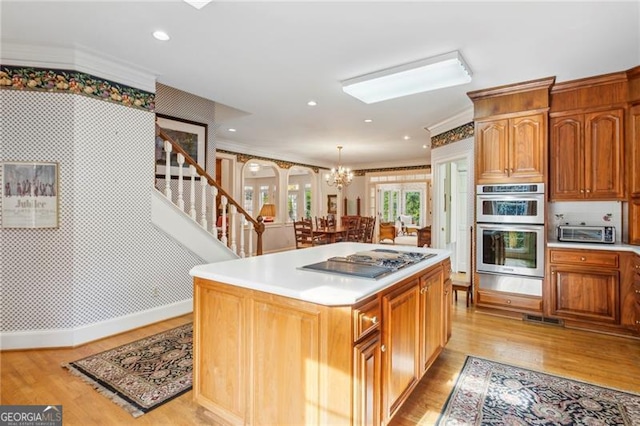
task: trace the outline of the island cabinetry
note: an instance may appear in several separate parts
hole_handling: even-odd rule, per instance
[[[615,252],[588,250],[558,249],[550,249],[550,279],[549,312],[551,316],[564,319],[607,324],[620,324],[619,299],[620,284],[619,275],[619,255]]]
[[[555,200],[624,200],[624,130],[623,124],[624,112],[622,108],[615,109],[586,113],[563,115],[552,115],[550,122],[550,199]]]
[[[546,114],[540,113],[535,113],[506,118],[481,120],[477,121],[475,126],[477,150],[476,160],[477,174],[477,183],[482,184],[493,183],[544,182],[547,121]]]
[[[446,345],[451,337],[452,333],[452,315],[453,293],[451,274],[451,263],[449,258],[443,264],[443,282],[444,292],[442,312],[443,312],[443,331],[442,338],[443,336],[442,348]]]
[[[236,425],[386,425],[414,389],[426,370],[426,347],[437,341],[431,352],[430,362],[440,353],[443,343],[442,332],[451,327],[443,323],[448,317],[443,312],[443,259],[376,290],[365,293],[356,303],[332,306],[315,303],[194,275],[194,399],[216,423]],[[344,279],[342,286],[330,291],[342,291],[342,287],[372,285],[366,279]],[[311,250],[327,250],[323,247],[305,249],[305,256]],[[330,281],[318,273],[318,281]]]

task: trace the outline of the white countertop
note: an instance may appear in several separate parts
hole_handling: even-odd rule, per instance
[[[573,242],[566,242],[554,240],[549,240],[547,243],[547,247],[552,248],[565,248],[578,249],[597,250],[620,251],[628,251],[633,252],[640,255],[640,246],[620,243],[610,244],[587,243]]]
[[[393,246],[381,244],[351,243],[343,242],[246,258],[195,266],[190,272],[191,276],[202,278],[297,299],[328,306],[341,306],[354,304],[377,292],[398,282],[449,257],[451,252],[444,250],[406,246]],[[298,269],[302,266],[323,261],[335,256],[345,256],[358,252],[378,248],[412,252],[435,253],[435,256],[378,279],[371,279]]]

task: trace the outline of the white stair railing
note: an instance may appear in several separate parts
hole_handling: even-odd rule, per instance
[[[240,257],[254,256],[253,239],[254,223],[247,220],[244,215],[238,212],[236,205],[230,203],[226,195],[220,195],[220,212],[217,211],[218,188],[214,185],[209,184],[208,179],[204,176],[200,176],[200,193],[199,200],[197,196],[196,179],[198,172],[194,165],[188,164],[185,170],[185,156],[179,152],[174,153],[178,166],[171,165],[171,156],[174,151],[172,143],[165,139],[164,148],[166,157],[164,194],[166,198],[208,232]],[[184,194],[186,189],[189,193],[188,195],[189,201],[188,206],[185,206]],[[177,193],[176,200],[173,199],[172,184],[177,187]],[[177,180],[173,179],[172,170],[177,170]],[[198,200],[200,204],[200,213],[198,221],[197,208]],[[207,211],[207,205],[212,206],[209,214]],[[188,178],[184,178],[186,170],[187,172]],[[207,194],[210,193],[209,204]],[[239,234],[239,248],[237,239]]]

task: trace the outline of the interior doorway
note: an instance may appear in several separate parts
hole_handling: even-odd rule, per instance
[[[432,152],[434,210],[432,236],[434,247],[446,249],[451,251],[452,271],[457,272],[471,274],[471,251],[470,228],[473,223],[473,193],[473,147],[471,138],[469,142],[463,141],[455,143],[457,149],[437,149]]]

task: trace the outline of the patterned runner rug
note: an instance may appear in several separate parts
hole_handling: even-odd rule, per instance
[[[454,388],[437,422],[438,426],[451,425],[586,425],[590,426],[609,425],[640,425],[640,395],[610,389],[560,377],[468,356]]]
[[[63,365],[73,374],[82,378],[102,394],[108,397],[136,417],[141,415],[192,389],[192,367],[193,363],[192,348],[192,325],[191,323],[140,340]]]

